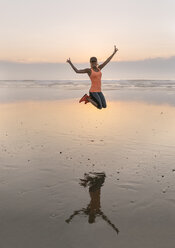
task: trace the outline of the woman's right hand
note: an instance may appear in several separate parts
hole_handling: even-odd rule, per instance
[[[66,62],[70,64],[71,62],[70,57],[69,60],[68,58]]]

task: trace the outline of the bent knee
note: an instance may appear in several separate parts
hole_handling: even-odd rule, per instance
[[[99,106],[96,108],[101,109],[102,109],[102,106]]]

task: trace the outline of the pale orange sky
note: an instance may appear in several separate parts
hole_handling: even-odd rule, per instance
[[[8,0],[1,0],[1,4],[0,13],[1,17],[0,28],[1,32],[0,49],[0,60],[28,62],[65,62],[69,56],[74,63],[80,63],[89,62],[90,56],[96,56],[100,62],[112,54],[115,43],[119,49],[119,53],[113,58],[113,61],[127,61],[140,60],[148,58],[164,57],[165,58],[175,55],[175,0],[146,0],[133,0],[135,1],[123,0],[95,1],[89,0],[86,4],[79,0],[70,1],[66,0],[47,0],[43,1],[39,0],[35,0],[26,1],[16,0],[12,1]]]

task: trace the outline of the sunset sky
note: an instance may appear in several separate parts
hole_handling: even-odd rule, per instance
[[[99,61],[103,61],[112,54],[115,43],[119,50],[118,54],[114,57],[112,61],[137,61],[147,59],[162,58],[166,59],[175,55],[175,0],[114,0],[102,1],[58,0],[0,0],[0,28],[1,32],[0,47],[0,61],[27,63],[64,63],[69,56],[73,63],[88,63],[91,56],[96,56]]]

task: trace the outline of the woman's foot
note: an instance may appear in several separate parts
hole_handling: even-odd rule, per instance
[[[82,101],[86,101],[84,102],[86,103],[88,95],[86,93],[79,101],[80,104]]]

